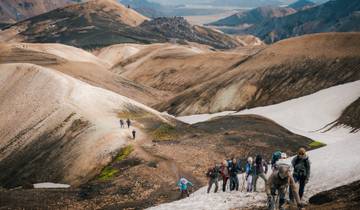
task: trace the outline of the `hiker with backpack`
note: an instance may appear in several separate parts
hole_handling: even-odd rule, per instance
[[[218,189],[218,180],[220,173],[220,168],[216,163],[213,167],[209,168],[206,174],[206,175],[209,179],[207,193],[209,193],[213,184],[215,184],[215,188],[214,192],[216,193]]]
[[[305,204],[301,203],[300,198],[297,192],[295,182],[291,174],[291,167],[289,164],[281,163],[277,163],[277,165],[268,179],[266,185],[265,189],[268,197],[268,209],[270,210],[274,210],[275,208],[277,199],[276,198],[277,194],[279,197],[279,210],[284,210],[285,197],[286,191],[287,190],[289,186],[292,192],[295,197],[297,206],[301,209],[304,205]]]
[[[239,167],[238,160],[237,162],[236,158],[233,158],[230,165],[228,166],[230,177],[230,191],[236,190],[237,192],[239,188],[239,180],[237,174],[242,170]]]
[[[247,162],[245,168],[246,175],[247,187],[247,192],[252,192],[252,188],[253,184],[252,183],[254,170],[253,163],[253,159],[252,157],[248,157]]]
[[[299,183],[299,193],[300,199],[302,199],[304,192],[305,185],[308,183],[310,176],[310,161],[307,155],[306,156],[306,151],[304,148],[300,148],[298,152],[297,156],[294,157],[291,162],[294,169],[293,176],[295,183]],[[290,190],[289,196],[291,201],[293,200],[293,195]]]
[[[223,181],[223,184],[222,189],[224,193],[226,190],[226,185],[228,180],[230,176],[229,174],[228,165],[226,160],[222,160],[224,161],[221,164],[220,169],[220,173],[222,177]]]
[[[131,122],[129,118],[126,120],[126,122],[129,129],[131,125]]]
[[[267,180],[265,175],[267,174],[268,168],[267,163],[265,162],[260,154],[258,154],[255,159],[254,168],[253,186],[253,191],[256,192],[257,192],[256,185],[257,185],[257,181],[259,177],[263,179],[266,185]]]
[[[135,141],[136,134],[136,131],[134,129],[132,132],[132,136]]]
[[[178,188],[179,187],[181,194],[181,198],[185,197],[185,194],[188,198],[190,194],[189,192],[189,188],[188,190],[189,185],[192,186],[193,186],[193,184],[185,178],[183,177],[181,177],[177,184]]]

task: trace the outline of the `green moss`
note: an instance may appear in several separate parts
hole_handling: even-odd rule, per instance
[[[99,177],[100,180],[105,181],[110,179],[114,177],[119,171],[119,170],[110,166],[108,166],[104,168],[100,174]]]
[[[131,144],[127,146],[121,149],[117,156],[114,159],[112,163],[107,166],[103,169],[98,177],[98,179],[104,181],[109,180],[116,176],[116,175],[119,171],[120,170],[114,167],[115,163],[119,162],[127,158],[131,153],[134,150]]]
[[[129,156],[134,149],[133,149],[132,145],[129,145],[121,149],[117,156],[116,155],[115,162],[123,161],[121,160],[123,160]]]
[[[156,130],[152,132],[152,136],[155,141],[168,141],[173,140],[177,138],[176,128],[175,127],[168,124],[161,124]]]
[[[309,145],[312,149],[319,148],[327,145],[319,141],[314,141],[309,144]]]
[[[118,115],[118,118],[123,119],[128,119],[132,120],[141,119],[152,117],[154,116],[150,113],[144,112],[120,112],[116,115]]]

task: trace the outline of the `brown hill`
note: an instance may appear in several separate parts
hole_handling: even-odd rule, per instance
[[[229,69],[224,68],[223,73],[219,76],[206,82],[200,83],[196,86],[189,88],[172,99],[168,102],[156,106],[161,110],[165,110],[171,113],[183,115],[198,113],[202,113],[217,112],[227,110],[237,110],[249,107],[261,106],[273,104],[309,94],[328,87],[360,79],[360,73],[359,69],[360,63],[359,51],[360,41],[360,33],[330,33],[305,36],[282,41],[267,47],[263,50],[247,59],[238,59],[238,62]]]

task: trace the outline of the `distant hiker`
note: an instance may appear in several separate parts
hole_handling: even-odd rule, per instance
[[[257,191],[256,187],[257,181],[259,177],[263,179],[266,185],[267,180],[265,174],[267,174],[268,168],[267,163],[263,160],[261,155],[259,154],[258,154],[255,159],[254,168],[253,186],[253,191],[255,192]]]
[[[273,169],[277,161],[281,158],[281,153],[282,155],[281,151],[277,151],[272,154],[271,165],[272,169]]]
[[[222,189],[224,193],[226,190],[226,185],[229,178],[230,177],[228,168],[227,161],[225,160],[223,160],[222,164],[221,162],[220,171],[223,181],[223,184]]]
[[[292,192],[295,195],[296,203],[300,209],[301,208],[303,207],[296,189],[295,181],[291,175],[291,166],[287,164],[279,163],[268,179],[266,185],[266,193],[268,197],[268,209],[270,210],[274,210],[276,205],[276,196],[278,193],[279,199],[279,210],[284,210],[285,197],[286,191],[290,184]]]
[[[124,122],[121,118],[120,120],[120,124],[121,128],[124,128]]]
[[[298,152],[297,156],[294,157],[291,162],[294,169],[293,176],[295,183],[299,182],[299,193],[300,199],[302,199],[304,192],[305,185],[308,183],[310,176],[310,161],[307,155],[306,156],[306,151],[304,148],[300,148]],[[291,190],[289,194],[290,200],[293,200],[293,196],[291,192]]]
[[[178,185],[181,193],[181,198],[185,197],[185,194],[188,198],[190,194],[188,188],[189,184],[191,186],[193,186],[193,184],[185,178],[183,177],[181,177],[177,184],[177,187]]]
[[[129,129],[131,125],[131,122],[129,118],[126,120],[126,122]]]
[[[287,159],[287,154],[283,152],[282,152],[280,156],[280,160],[279,158],[275,163],[275,164],[272,168],[272,170],[276,170],[278,165],[281,164],[286,164],[290,166],[291,167],[293,166],[289,165],[290,163]]]
[[[237,162],[236,158],[233,158],[231,164],[227,167],[229,168],[230,180],[230,191],[234,190],[238,191],[239,187],[239,180],[237,174],[242,170],[239,167],[238,160]]]
[[[207,192],[208,193],[209,193],[213,184],[215,184],[215,188],[214,192],[216,193],[218,189],[218,180],[220,173],[220,167],[216,164],[215,163],[214,167],[209,168],[206,174],[206,175],[209,179],[208,187]]]
[[[252,183],[254,170],[253,165],[253,159],[252,157],[248,157],[247,162],[245,168],[246,175],[247,187],[247,192],[252,192],[252,188],[253,184]]]
[[[136,135],[136,131],[134,129],[132,132],[133,139],[135,139]]]

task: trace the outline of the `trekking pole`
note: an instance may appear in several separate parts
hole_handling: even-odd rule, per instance
[[[279,194],[276,195],[275,204],[274,205],[276,209],[279,209]]]

